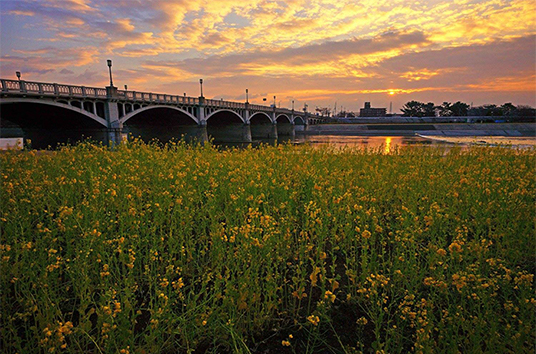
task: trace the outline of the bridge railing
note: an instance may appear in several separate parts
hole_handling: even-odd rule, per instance
[[[130,101],[138,101],[156,103],[162,103],[185,104],[199,104],[199,99],[195,97],[182,96],[176,95],[160,94],[156,93],[144,92],[132,91],[118,90],[117,95],[121,98]]]
[[[33,82],[20,80],[0,79],[0,91],[3,93],[10,93],[27,94],[41,96],[48,96],[78,98],[108,98],[109,93],[106,88],[101,88],[69,85],[53,83]],[[196,105],[200,103],[199,98],[184,96],[122,90],[117,90],[117,98],[128,101],[175,104]],[[204,100],[205,105],[218,108],[246,109],[269,112],[273,111],[273,106],[267,106],[228,101],[209,99]],[[276,113],[286,113],[291,114],[293,111],[283,108],[277,108]],[[300,114],[300,111],[294,111],[294,114]]]
[[[3,92],[18,92],[26,94],[31,94],[55,96],[61,96],[78,97],[82,98],[86,97],[99,98],[107,98],[107,93],[106,89],[90,87],[78,86],[53,83],[32,82],[19,80],[0,79],[0,90]]]

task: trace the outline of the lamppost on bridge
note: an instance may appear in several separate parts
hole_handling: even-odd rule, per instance
[[[124,88],[126,92],[128,89],[128,87],[125,83]]]
[[[248,98],[248,90],[246,87],[246,104],[248,104],[249,103]]]
[[[112,72],[112,60],[108,59],[107,62],[107,64],[109,68],[110,83],[110,87],[113,87]]]
[[[21,72],[20,71],[16,71],[16,75],[19,81],[21,80]]]
[[[292,100],[292,111],[294,111],[294,100]]]
[[[274,95],[273,97],[274,101],[273,106],[275,110],[276,107],[276,96]]]
[[[199,80],[200,84],[200,89],[201,93],[200,97],[204,97],[203,94],[203,79],[201,79]]]

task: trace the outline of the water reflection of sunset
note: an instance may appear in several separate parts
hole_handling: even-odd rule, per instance
[[[309,143],[315,145],[325,146],[328,145],[337,148],[353,147],[379,149],[385,153],[390,153],[394,151],[395,147],[410,146],[448,145],[441,142],[435,142],[416,136],[354,136],[332,135],[309,135],[305,136],[297,137],[296,141],[299,143]]]

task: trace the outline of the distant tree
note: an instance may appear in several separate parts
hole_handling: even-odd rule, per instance
[[[483,115],[488,116],[502,116],[503,114],[501,107],[496,106],[498,105],[493,104],[490,104],[486,105],[480,106],[483,111]]]
[[[511,103],[505,103],[500,107],[502,111],[502,115],[507,116],[511,116],[516,115],[517,111],[517,110],[516,106]]]
[[[438,106],[438,108],[440,116],[452,116],[453,114],[452,110],[452,106],[450,102],[442,102],[444,103],[440,106]]]
[[[424,104],[422,102],[414,101],[408,101],[401,109],[402,113],[403,111],[403,116],[410,117],[422,117],[423,115],[423,108]]]
[[[456,103],[452,104],[450,108],[452,113],[451,115],[454,116],[467,116],[468,112],[470,106],[468,104],[457,101]]]
[[[518,107],[517,105],[516,115],[524,117],[531,117],[536,118],[536,109],[530,106],[526,105],[519,105]]]
[[[434,103],[430,102],[426,103],[428,104],[423,104],[422,109],[424,118],[425,117],[435,117],[436,115],[436,107]]]

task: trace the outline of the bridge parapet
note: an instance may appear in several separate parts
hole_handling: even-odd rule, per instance
[[[197,97],[164,94],[148,92],[143,92],[124,90],[115,90],[114,94],[110,97],[107,92],[106,88],[102,88],[72,85],[18,80],[0,79],[0,90],[3,95],[27,95],[44,96],[60,98],[95,99],[112,99],[116,101],[187,105],[203,105],[207,107],[222,109],[234,109],[269,112],[275,112],[279,114],[286,114],[296,116],[303,116],[304,113],[284,108],[275,108],[272,106],[266,106],[247,103],[209,99],[205,99],[201,100]]]
[[[93,98],[106,98],[107,94],[106,89],[90,87],[69,85],[53,83],[34,82],[3,79],[0,79],[1,91],[2,93],[23,94],[33,94],[43,96],[43,95],[60,97]]]

